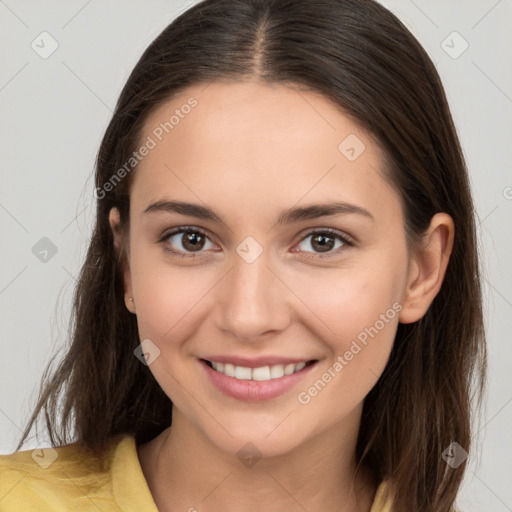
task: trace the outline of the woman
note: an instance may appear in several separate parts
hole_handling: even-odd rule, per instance
[[[1,457],[0,510],[247,510],[426,511],[453,511],[470,446],[471,378],[477,370],[481,393],[485,374],[485,350],[473,205],[463,156],[438,74],[422,47],[396,17],[372,0],[206,0],[180,15],[145,51],[125,85],[99,150],[96,177],[97,221],[75,295],[73,343],[56,372],[47,379],[18,451],[43,408],[54,449],[18,452]]]

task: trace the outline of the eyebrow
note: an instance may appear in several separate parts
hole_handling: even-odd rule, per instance
[[[334,202],[322,204],[314,204],[303,207],[291,208],[282,211],[277,219],[276,226],[284,225],[306,220],[310,220],[326,216],[332,216],[342,214],[356,214],[364,216],[375,222],[374,216],[367,210],[359,206],[343,202]],[[227,225],[219,213],[209,207],[196,204],[178,201],[160,200],[149,205],[144,211],[144,213],[166,212],[179,214],[209,220]]]

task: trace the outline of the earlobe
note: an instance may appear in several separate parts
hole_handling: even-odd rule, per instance
[[[109,213],[109,224],[111,228],[113,234],[114,240],[114,245],[118,256],[119,256],[121,248],[120,221],[120,215],[119,211],[116,207],[112,207]]]
[[[126,307],[130,312],[135,313],[135,305],[132,292],[130,266],[127,251],[123,251],[124,241],[122,237],[120,218],[120,214],[117,208],[113,207],[109,213],[109,222],[113,235],[117,259],[120,263],[123,276],[125,294],[124,298]]]
[[[432,217],[430,225],[424,239],[424,243],[414,251],[410,267],[407,286],[399,319],[400,323],[412,323],[417,321],[425,315],[428,309],[441,288],[453,247],[454,237],[454,225],[452,217],[445,213],[438,213]]]

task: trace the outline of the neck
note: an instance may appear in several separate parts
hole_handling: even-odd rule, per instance
[[[264,510],[271,512],[314,510],[322,510],[326,512],[370,512],[377,486],[369,470],[363,467],[356,471],[355,450],[358,429],[342,432],[339,424],[282,455],[257,459],[244,463],[235,455],[227,454],[214,445],[178,412],[173,415],[173,424],[153,440],[137,448],[141,466],[154,500],[160,512],[190,511],[229,512],[254,512]]]

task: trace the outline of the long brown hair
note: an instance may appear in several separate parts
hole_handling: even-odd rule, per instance
[[[44,412],[51,443],[56,446],[75,441],[99,454],[116,434],[133,434],[139,444],[150,440],[170,425],[172,405],[147,368],[133,355],[139,341],[136,319],[126,308],[120,266],[125,253],[117,256],[107,215],[113,206],[119,208],[124,231],[129,227],[129,190],[136,168],[113,187],[103,187],[141,144],[141,128],[152,111],[193,83],[254,77],[265,82],[297,84],[323,94],[375,136],[385,153],[388,178],[400,193],[409,241],[419,241],[435,212],[447,212],[455,222],[454,246],[442,288],[422,319],[412,324],[399,324],[392,353],[381,378],[366,397],[356,452],[359,461],[365,463],[380,481],[388,479],[396,491],[394,511],[451,512],[467,463],[451,468],[441,455],[453,441],[470,452],[472,407],[476,391],[480,408],[485,383],[486,357],[478,250],[474,210],[466,166],[440,77],[425,51],[397,17],[372,0],[208,0],[198,3],[175,19],[148,47],[129,76],[102,141],[96,160],[96,223],[75,292],[69,349],[56,369],[50,372],[51,360],[43,375],[39,400],[17,448],[21,448],[36,419]]]

